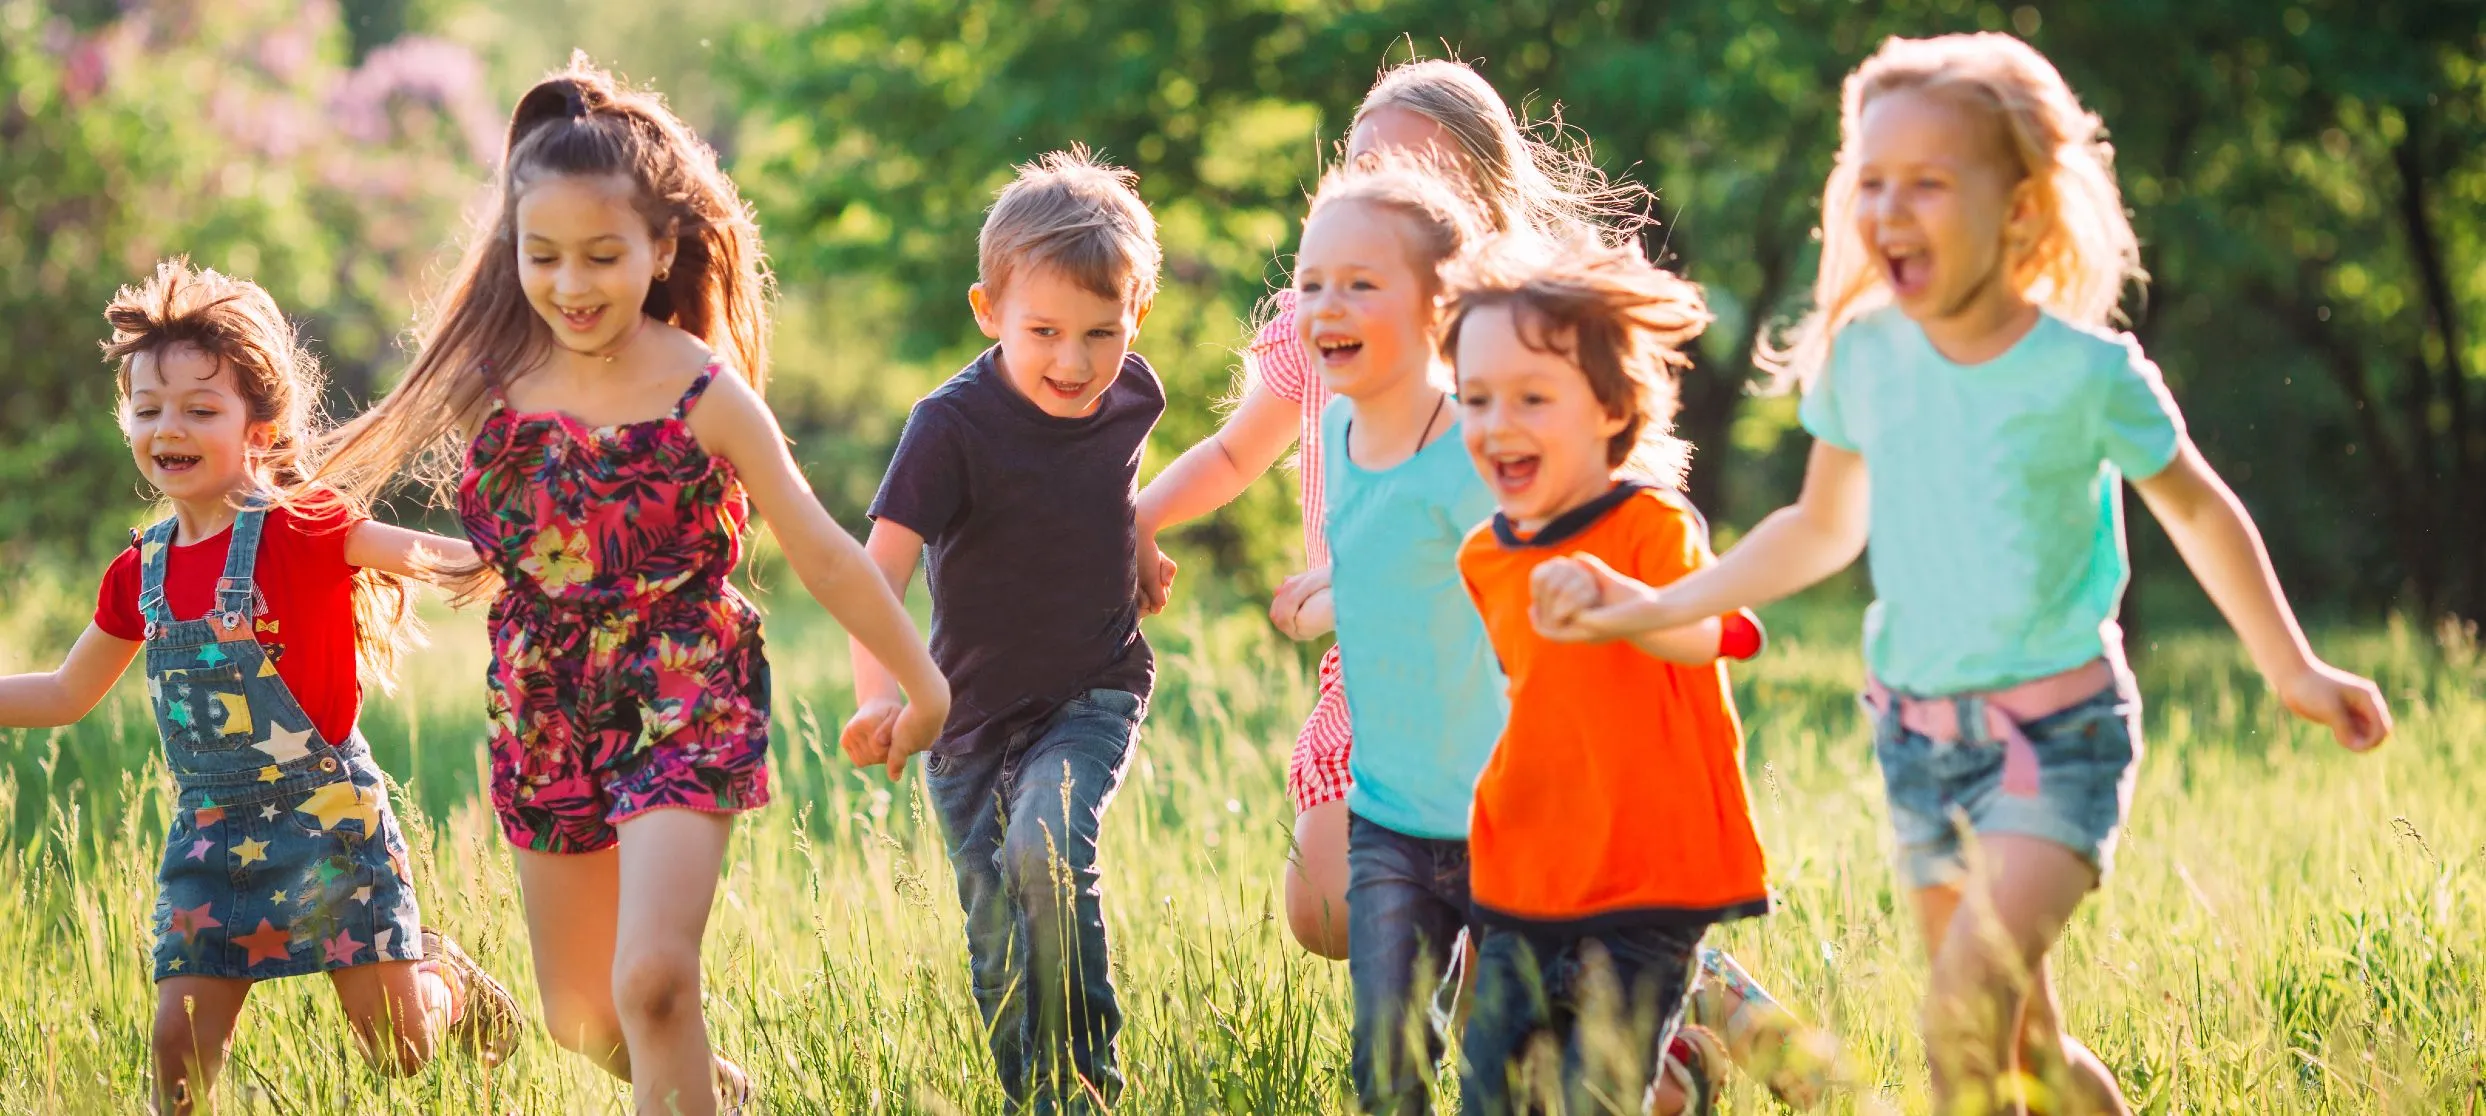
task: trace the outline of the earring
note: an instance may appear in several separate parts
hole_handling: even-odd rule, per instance
[[[669,275],[669,268],[658,271],[653,277],[656,283],[660,283],[667,282]]]

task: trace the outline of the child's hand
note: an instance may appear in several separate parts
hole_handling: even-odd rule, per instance
[[[1650,619],[1642,613],[1656,605],[1656,590],[1613,570],[1594,555],[1584,553],[1551,559],[1539,565],[1531,576],[1531,624],[1542,637],[1559,642],[1603,642],[1677,625]]]
[[[1311,640],[1333,629],[1335,620],[1329,567],[1324,565],[1293,575],[1282,582],[1273,599],[1269,614],[1273,624],[1284,634],[1296,640]]]
[[[2303,718],[2329,727],[2342,747],[2360,753],[2381,745],[2393,728],[2389,712],[2374,682],[2315,660],[2306,669],[2278,686],[2280,698],[2290,711]]]
[[[1139,554],[1141,612],[1143,616],[1154,615],[1162,611],[1170,600],[1170,595],[1178,570],[1177,562],[1154,545],[1153,537],[1143,539]],[[1147,572],[1154,569],[1153,579]]]
[[[915,754],[929,750],[937,739],[947,715],[946,707],[936,711],[921,703],[909,702],[897,715],[890,731],[886,762],[886,773],[893,782],[904,777],[908,760]]]
[[[892,730],[904,706],[900,701],[886,700],[866,702],[841,730],[840,745],[850,761],[859,767],[883,764],[887,761],[891,744]]]

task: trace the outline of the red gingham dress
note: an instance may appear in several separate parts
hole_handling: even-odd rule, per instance
[[[1321,415],[1331,396],[1298,339],[1294,292],[1286,290],[1276,294],[1277,313],[1258,332],[1245,354],[1248,374],[1279,397],[1299,404],[1301,417],[1296,468],[1298,475],[1306,561],[1313,568],[1329,562],[1324,523],[1325,507]],[[1352,743],[1338,649],[1333,645],[1319,662],[1319,696],[1297,739],[1288,766],[1288,791],[1300,812],[1345,797],[1352,781],[1347,767]]]

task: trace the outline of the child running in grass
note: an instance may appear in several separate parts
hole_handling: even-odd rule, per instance
[[[1130,763],[1154,678],[1154,658],[1138,627],[1136,480],[1147,436],[1165,409],[1164,389],[1149,363],[1130,349],[1155,297],[1161,256],[1153,217],[1132,188],[1133,175],[1073,149],[1024,166],[996,200],[979,235],[978,281],[968,293],[976,323],[994,345],[914,407],[875,504],[867,548],[892,591],[902,593],[927,550],[933,613],[932,651],[957,695],[925,771],[964,909],[972,982],[1000,1082],[1013,1109],[1092,1111],[1111,1107],[1123,1084],[1116,1051],[1121,1019],[1106,936],[1097,857],[1101,820]],[[878,651],[858,641],[854,651],[859,710],[841,738],[851,758],[899,770],[914,745],[889,731],[905,712]]]
[[[142,286],[123,288],[107,309],[122,421],[141,477],[169,503],[171,514],[134,538],[105,574],[93,622],[56,672],[0,678],[0,725],[63,726],[91,712],[142,649],[152,709],[176,789],[152,928],[158,1000],[152,1034],[155,1108],[171,1114],[203,1110],[255,982],[325,971],[363,1054],[385,1074],[414,1074],[449,1036],[496,1063],[515,1047],[518,1014],[506,991],[446,936],[421,924],[404,841],[381,773],[356,729],[365,678],[387,687],[401,651],[421,641],[403,583],[434,559],[471,555],[465,543],[373,522],[363,504],[317,488],[280,503],[274,494],[308,475],[323,377],[274,301],[257,285],[169,260]]]
[[[1765,913],[1770,902],[1741,767],[1741,733],[1722,661],[1759,652],[1759,625],[1744,612],[1616,641],[1579,645],[1549,641],[1534,628],[1537,617],[1570,610],[1595,586],[1587,561],[1660,585],[1712,562],[1702,518],[1679,493],[1690,449],[1671,434],[1682,348],[1710,322],[1700,292],[1630,249],[1579,245],[1549,256],[1543,243],[1502,241],[1465,263],[1446,317],[1443,346],[1456,368],[1465,448],[1501,510],[1466,538],[1458,565],[1509,681],[1510,719],[1477,784],[1470,833],[1470,890],[1480,931],[1475,1007],[1464,1030],[1463,1106],[1491,1115],[1552,1105],[1571,1112],[1635,1111],[1652,1090],[1697,973],[1701,938],[1712,924]],[[1684,1074],[1685,1108],[1708,1111],[1711,1084]],[[1560,1053],[1546,1064],[1528,1053],[1541,1035]]]
[[[899,752],[922,748],[946,714],[947,688],[899,603],[803,481],[761,393],[768,367],[765,281],[756,226],[711,152],[651,94],[629,91],[581,60],[526,92],[513,112],[493,220],[475,241],[403,382],[351,426],[327,467],[350,492],[377,488],[418,453],[457,437],[456,507],[483,567],[502,583],[490,611],[491,802],[515,854],[547,1023],[555,1039],[631,1083],[640,1112],[699,1114],[747,1106],[753,1086],[744,1070],[713,1054],[701,1002],[701,945],[735,815],[767,803],[770,681],[757,611],[730,583],[751,508],[767,518],[798,580],[897,675],[912,701],[888,726]]]
[[[1349,160],[1395,151],[1425,154],[1477,208],[1484,233],[1530,232],[1557,240],[1629,244],[1642,222],[1647,191],[1629,182],[1609,182],[1579,148],[1532,135],[1488,82],[1466,63],[1435,59],[1407,63],[1385,71],[1358,108],[1345,145]],[[1321,438],[1322,413],[1332,398],[1300,336],[1297,294],[1288,288],[1274,295],[1271,314],[1244,352],[1244,384],[1238,404],[1219,430],[1170,464],[1138,497],[1143,568],[1172,569],[1155,547],[1158,532],[1222,508],[1295,447],[1307,570],[1285,581],[1271,604],[1271,621],[1292,639],[1317,640],[1335,629],[1325,514],[1327,448]],[[1347,958],[1346,855],[1353,730],[1341,669],[1341,647],[1333,645],[1319,661],[1319,696],[1289,755],[1288,790],[1298,812],[1283,888],[1290,932],[1308,951],[1333,959]],[[1695,1018],[1728,1039],[1727,1053],[1762,1076],[1782,1099],[1801,1107],[1820,1097],[1819,1058],[1800,1058],[1791,1043],[1806,1030],[1728,955],[1705,946]],[[1149,577],[1141,585],[1150,609],[1163,606],[1165,577]],[[1723,1068],[1704,1064],[1691,1067],[1705,1077]]]
[[[1576,587],[1542,622],[1561,640],[1630,639],[1797,592],[1869,552],[1877,600],[1866,617],[1867,701],[1900,849],[1900,871],[1933,958],[1925,1023],[1937,1113],[2013,1110],[2024,1103],[2057,1113],[2128,1112],[2111,1072],[2062,1026],[2046,958],[2081,902],[2109,873],[2141,754],[2138,699],[2113,619],[2126,579],[2119,486],[2130,477],[2285,705],[2359,752],[2382,743],[2392,723],[2373,684],[2327,665],[2307,647],[2249,517],[2192,443],[2157,371],[2130,336],[2107,330],[2123,287],[2141,274],[2101,128],[2043,56],[2009,35],[1891,39],[1845,81],[1842,144],[1823,198],[1823,251],[1813,311],[1765,361],[1783,382],[1804,386],[1800,420],[1816,439],[1798,502],[1769,516],[1715,566],[1666,587],[1590,562],[1594,588]]]

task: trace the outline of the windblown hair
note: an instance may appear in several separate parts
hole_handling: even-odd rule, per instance
[[[1441,161],[1410,153],[1391,152],[1333,168],[1323,176],[1312,200],[1305,225],[1326,209],[1349,203],[1373,206],[1401,218],[1404,244],[1415,271],[1439,294],[1442,267],[1488,233],[1476,202],[1455,187],[1456,179],[1446,176]]]
[[[1891,38],[1845,79],[1842,104],[1842,143],[1822,198],[1821,254],[1811,311],[1789,328],[1765,330],[1756,349],[1758,366],[1772,375],[1775,389],[1809,384],[1826,365],[1838,329],[1891,301],[1883,271],[1856,229],[1863,115],[1875,100],[1889,93],[1912,91],[1937,96],[1992,121],[1991,131],[1960,135],[1963,144],[1988,143],[2032,189],[2042,228],[2032,241],[2005,246],[2009,281],[2025,298],[2076,324],[2103,326],[2116,319],[2123,289],[2147,281],[2113,170],[2113,153],[2099,118],[2084,107],[2053,65],[2038,51],[2005,33],[1976,33],[1917,39]]]
[[[641,307],[649,317],[675,325],[711,346],[758,390],[766,387],[771,287],[755,219],[709,148],[652,93],[629,89],[579,55],[521,97],[514,111],[488,222],[477,229],[451,283],[430,314],[411,365],[390,394],[340,430],[318,479],[365,499],[390,483],[409,465],[445,499],[458,473],[457,455],[489,409],[495,377],[502,386],[526,375],[549,353],[555,341],[521,287],[517,256],[516,206],[527,187],[553,176],[620,176],[631,182],[652,236],[674,241],[677,253],[664,277],[650,285]]]
[[[1120,300],[1127,306],[1146,306],[1157,292],[1162,257],[1154,217],[1134,189],[1137,178],[1130,170],[1099,161],[1082,145],[1018,166],[1016,179],[1001,190],[977,237],[979,280],[994,298],[1016,273],[1049,268],[1099,296]]]
[[[318,437],[326,426],[320,403],[325,381],[317,358],[302,344],[295,328],[266,291],[250,281],[191,267],[185,257],[162,260],[145,283],[121,287],[104,312],[113,334],[102,346],[105,358],[116,365],[117,407],[126,420],[131,389],[131,361],[143,356],[156,361],[173,348],[190,347],[230,371],[251,423],[267,425],[268,443],[252,453],[251,466],[261,486],[290,508],[312,511],[342,510],[357,518],[369,515],[369,505],[330,488],[308,486],[316,472]],[[364,569],[356,572],[351,595],[358,669],[368,682],[392,690],[400,654],[425,642],[403,578],[383,571]]]
[[[1635,182],[1610,180],[1593,162],[1585,138],[1562,124],[1558,110],[1536,124],[1523,123],[1492,85],[1465,62],[1428,58],[1385,69],[1354,115],[1355,125],[1382,108],[1401,108],[1431,119],[1453,137],[1460,156],[1447,170],[1461,180],[1493,233],[1531,230],[1560,241],[1591,237],[1611,243],[1629,243],[1648,222],[1649,190]]]
[[[1687,472],[1692,447],[1672,432],[1679,405],[1678,375],[1692,363],[1682,350],[1713,321],[1699,287],[1648,262],[1637,249],[1583,243],[1553,250],[1534,237],[1518,242],[1506,237],[1486,244],[1454,266],[1441,348],[1455,360],[1460,335],[1476,312],[1491,307],[1506,308],[1520,342],[1532,350],[1561,356],[1582,371],[1599,405],[1626,425],[1608,440],[1607,465],[1659,485],[1680,488]]]

